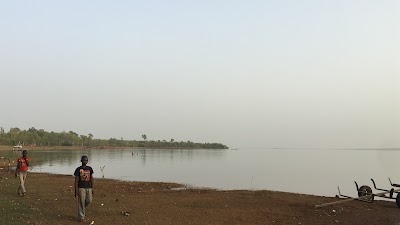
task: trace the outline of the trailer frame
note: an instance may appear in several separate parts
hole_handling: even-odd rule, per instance
[[[399,188],[399,189],[397,189],[391,188],[390,190],[381,188],[377,188],[375,181],[371,178],[371,180],[373,184],[374,189],[376,190],[383,191],[378,193],[373,193],[372,189],[367,185],[363,185],[359,187],[359,186],[356,181],[354,181],[357,191],[359,197],[355,198],[347,195],[343,195],[340,190],[339,186],[337,187],[339,194],[338,196],[343,198],[345,198],[340,200],[332,202],[315,205],[316,209],[317,208],[333,205],[335,205],[347,202],[353,201],[353,200],[366,202],[371,203],[373,203],[375,197],[378,197],[390,199],[395,199],[397,205],[400,209],[400,188],[400,184],[392,183],[391,179],[389,178],[388,178],[391,186]],[[398,193],[397,194],[396,198],[393,197],[394,193]]]

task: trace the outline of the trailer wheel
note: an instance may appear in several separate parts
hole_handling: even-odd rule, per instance
[[[372,190],[369,186],[365,185],[362,185],[358,190],[358,196],[360,197],[368,195],[371,195],[371,198],[369,199],[372,203],[374,199],[374,196],[372,194]],[[400,203],[400,196],[399,198],[399,205]]]
[[[400,209],[400,193],[398,193],[396,199],[396,204]]]

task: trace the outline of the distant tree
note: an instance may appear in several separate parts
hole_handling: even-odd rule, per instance
[[[88,144],[88,137],[85,135],[80,135],[81,142],[82,144],[80,145],[84,146],[87,146]]]
[[[228,149],[228,147],[222,144],[216,143],[195,143],[190,141],[182,142],[184,141],[176,142],[172,138],[169,143],[164,139],[156,141],[148,140],[146,134],[141,135],[144,141],[125,140],[121,137],[120,139],[112,138],[108,140],[97,139],[93,139],[93,136],[90,132],[87,136],[78,134],[73,131],[65,132],[65,131],[58,133],[53,131],[49,132],[42,129],[37,129],[32,127],[27,130],[22,130],[18,128],[11,128],[9,132],[5,132],[4,128],[0,127],[0,145],[15,145],[19,143],[25,146],[28,145],[35,146],[90,146],[114,146],[123,147],[127,146],[131,147],[172,148],[179,148],[204,149]]]
[[[147,135],[145,134],[143,134],[142,137],[144,140],[145,142],[147,139]]]
[[[78,134],[72,131],[69,131],[69,133],[70,135],[78,137]]]
[[[0,127],[0,144],[5,144],[5,139],[6,141],[5,137],[4,133],[5,135],[4,128],[2,127]]]
[[[10,142],[13,145],[19,144],[20,142],[19,137],[19,133],[22,131],[18,128],[10,128],[9,144]]]
[[[20,129],[16,127],[17,128],[10,128],[10,133],[19,133],[21,130]]]

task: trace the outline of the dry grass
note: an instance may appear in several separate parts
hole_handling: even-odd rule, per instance
[[[0,151],[3,151],[12,150],[12,146],[10,146],[0,145]]]

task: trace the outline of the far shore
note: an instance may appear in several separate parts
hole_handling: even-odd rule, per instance
[[[75,150],[96,149],[179,149],[177,148],[172,148],[160,147],[156,148],[152,147],[136,147],[116,146],[23,146],[23,148],[16,151],[25,150]],[[0,145],[0,152],[3,151],[11,151],[13,150],[13,146]],[[189,149],[187,148],[180,148],[183,149]]]
[[[67,150],[74,150],[93,149],[145,149],[142,147],[124,147],[106,146],[23,146],[21,150]],[[13,150],[13,146],[0,145],[0,151],[7,151],[7,150],[11,151]]]

